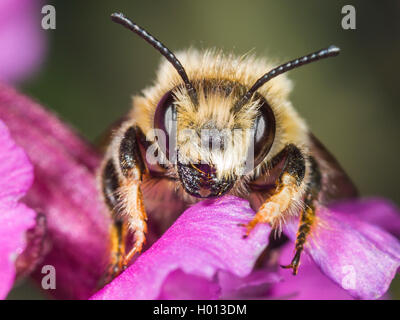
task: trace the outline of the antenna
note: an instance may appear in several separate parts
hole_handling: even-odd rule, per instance
[[[304,56],[290,61],[283,64],[273,69],[258,79],[255,83],[239,101],[234,108],[235,111],[239,110],[242,106],[250,100],[253,95],[260,87],[273,78],[281,74],[301,66],[307,64],[326,58],[336,56],[339,54],[340,50],[337,46],[331,45],[329,47]]]
[[[197,102],[197,95],[195,90],[189,79],[185,70],[182,65],[176,57],[165,45],[155,38],[144,29],[136,24],[126,17],[121,13],[114,13],[110,15],[112,20],[113,21],[129,29],[135,33],[140,37],[146,41],[151,45],[157,50],[172,64],[179,74],[183,80],[186,88],[193,102]]]

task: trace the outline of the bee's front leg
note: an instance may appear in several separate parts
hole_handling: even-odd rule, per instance
[[[279,228],[283,218],[284,212],[289,209],[295,200],[296,199],[300,200],[302,194],[307,191],[306,184],[305,185],[304,180],[306,169],[306,159],[300,150],[295,145],[289,145],[282,151],[286,156],[285,163],[277,181],[274,194],[267,199],[260,207],[254,218],[246,226],[246,233],[244,237],[247,237],[254,228],[254,227],[260,223],[268,223],[274,228]],[[292,263],[289,267],[293,269],[293,273],[296,274],[300,260],[300,254],[308,232],[305,226],[301,225],[302,232],[298,234],[298,238],[302,241],[301,248],[296,253]],[[302,212],[301,219],[308,219],[307,210]]]
[[[293,199],[296,199],[298,194],[302,192],[304,178],[306,169],[305,158],[299,149],[295,146],[291,144],[286,147],[277,158],[284,154],[286,155],[285,163],[277,181],[275,190],[273,195],[268,198],[260,207],[254,218],[246,226],[246,232],[245,237],[249,235],[256,225],[260,223],[268,223],[273,227],[277,227],[282,218],[282,213],[288,209],[292,203]]]
[[[310,173],[305,195],[304,200],[304,208],[302,209],[299,221],[299,225],[296,238],[295,249],[295,254],[290,264],[282,267],[292,269],[294,275],[296,275],[300,264],[300,257],[305,245],[307,237],[310,232],[315,219],[315,210],[314,201],[316,201],[320,190],[321,178],[318,166],[314,158],[310,157],[309,159],[310,165]]]
[[[118,152],[117,156],[108,160],[105,164],[103,168],[101,181],[104,198],[112,214],[113,222],[111,229],[111,266],[108,277],[112,278],[119,274],[129,263],[133,256],[137,253],[141,251],[145,241],[145,233],[147,232],[146,215],[143,203],[143,199],[140,187],[142,179],[142,174],[144,170],[144,166],[136,139],[136,128],[132,126],[126,129],[118,145]],[[131,250],[127,254],[125,251],[125,243],[128,230],[132,231],[135,237],[135,241]]]

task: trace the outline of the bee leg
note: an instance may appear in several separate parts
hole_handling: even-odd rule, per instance
[[[111,243],[111,260],[110,265],[108,269],[107,275],[110,281],[117,276],[123,269],[123,261],[125,254],[125,242],[127,230],[127,225],[120,219],[115,219],[111,227],[110,237]]]
[[[140,185],[138,184],[127,183],[127,184],[121,187],[121,192],[122,196],[125,193],[124,197],[130,197],[131,199],[127,200],[124,205],[126,212],[130,214],[127,218],[128,224],[128,229],[134,233],[134,237],[135,239],[133,247],[129,251],[124,257],[122,264],[122,268],[125,269],[136,253],[140,253],[142,249],[146,239],[145,235],[147,231],[147,216],[144,208],[142,194],[140,190]]]
[[[110,229],[110,245],[111,259],[104,281],[106,283],[110,281],[121,272],[123,259],[125,254],[125,247],[126,225],[119,215],[118,212],[118,198],[119,178],[113,161],[110,158],[106,163],[103,169],[102,176],[102,188],[105,201],[112,215],[112,223]]]
[[[320,188],[320,173],[316,162],[311,156],[310,161],[310,180],[307,186],[306,196],[304,200],[305,204],[305,208],[301,212],[299,223],[299,226],[296,238],[295,247],[295,254],[290,264],[285,266],[280,266],[283,268],[288,268],[292,269],[293,275],[297,274],[300,263],[300,257],[305,245],[307,237],[311,230],[311,228],[315,219],[315,210],[314,203],[317,199]]]
[[[286,159],[281,173],[278,179],[275,191],[276,192],[263,203],[254,217],[246,226],[246,232],[244,236],[246,238],[258,223],[269,223],[274,228],[279,227],[278,223],[282,222],[282,213],[286,210],[293,204],[293,200],[301,191],[302,184],[305,174],[305,158],[299,149],[293,145],[288,145],[283,151],[286,155]]]
[[[280,267],[287,269],[292,269],[293,276],[297,274],[300,263],[300,258],[306,242],[306,236],[310,233],[311,227],[313,223],[315,215],[314,207],[308,207],[304,210],[302,210],[300,218],[300,225],[297,234],[295,246],[295,254],[290,264],[288,265],[283,265]]]
[[[110,235],[111,243],[111,265],[108,272],[108,277],[112,279],[122,271],[126,267],[133,256],[136,252],[140,252],[145,240],[145,233],[147,230],[146,222],[147,218],[144,208],[140,185],[142,177],[143,167],[143,163],[138,148],[136,140],[136,129],[132,126],[127,129],[119,144],[118,162],[122,174],[118,174],[114,159],[110,159],[104,164],[101,182],[104,198],[107,205],[112,214],[113,222]],[[125,242],[128,231],[132,231],[135,236],[135,243],[132,249],[126,255]]]
[[[131,126],[126,129],[119,146],[119,163],[122,175],[122,181],[119,188],[119,196],[121,200],[120,206],[121,214],[125,217],[128,224],[128,229],[134,233],[135,241],[133,246],[130,250],[124,257],[122,267],[125,269],[133,257],[136,253],[140,253],[145,242],[145,234],[147,231],[147,217],[143,202],[143,198],[140,186],[142,179],[142,175],[146,169],[139,148],[137,134],[137,127]]]

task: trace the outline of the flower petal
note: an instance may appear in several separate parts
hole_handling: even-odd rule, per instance
[[[226,272],[220,272],[218,275],[219,282],[221,287],[221,291],[220,298],[225,299],[271,299],[271,288],[282,281],[282,277],[273,268],[263,267],[254,271],[246,277],[238,277]]]
[[[16,273],[15,262],[18,255],[21,254],[25,247],[26,243],[26,239],[25,237],[26,231],[34,226],[36,213],[34,211],[23,204],[17,204],[13,207],[9,208],[0,208],[0,244],[1,242],[0,251],[0,299],[4,299],[13,285]]]
[[[303,253],[301,261],[301,266],[298,274],[295,277],[289,270],[283,269],[280,270],[280,274],[283,279],[281,282],[273,286],[270,292],[271,297],[278,299],[303,300],[346,300],[353,299],[351,295],[345,290],[336,284],[322,273],[312,260],[307,253]],[[281,253],[280,262],[281,265],[287,264],[293,257],[293,246],[289,244],[284,246]]]
[[[333,207],[334,210],[347,215],[355,215],[358,219],[380,227],[400,239],[400,212],[393,203],[385,199],[379,198],[369,198],[367,199],[355,199],[351,201],[338,202]]]
[[[46,49],[46,43],[45,30],[41,29],[40,1],[24,0],[1,0],[0,6],[0,80],[10,83],[14,83],[24,79],[37,70],[43,60]]]
[[[204,299],[214,300],[219,298],[221,291],[220,285],[216,281],[210,280],[201,276],[186,273],[180,269],[178,269],[171,272],[165,279],[160,289],[157,299],[164,300],[206,300]]]
[[[55,266],[57,274],[56,290],[52,291],[59,298],[75,298],[85,299],[95,292],[99,280],[103,274],[107,263],[108,256],[108,230],[110,219],[107,211],[101,201],[96,186],[95,171],[98,166],[100,159],[96,152],[70,129],[53,115],[37,104],[8,87],[0,84],[0,117],[7,125],[15,141],[24,148],[34,166],[35,172],[35,181],[24,200],[27,205],[46,215],[48,231],[46,247],[52,248],[42,263]],[[37,276],[39,282],[43,275],[39,272]]]
[[[5,298],[14,283],[16,273],[15,260],[25,247],[26,242],[25,234],[27,230],[34,226],[36,213],[32,210],[23,204],[17,202],[22,197],[32,184],[33,176],[33,169],[27,157],[22,148],[18,147],[11,138],[8,129],[1,120],[0,122],[0,245],[0,299]]]
[[[249,221],[254,213],[245,200],[230,196],[226,196],[214,201],[204,201],[186,210],[156,243],[145,252],[124,272],[92,297],[92,299],[128,299],[189,298],[216,299],[219,295],[217,272],[224,271],[239,277],[245,277],[249,275],[257,258],[266,246],[270,228],[265,225],[258,226],[248,239],[243,239],[244,230],[238,225]],[[189,283],[193,282],[201,293],[193,293],[190,286],[179,286],[183,277]],[[168,277],[177,281],[168,281]],[[167,288],[163,285],[167,279]]]
[[[8,130],[4,123],[0,121],[0,207],[7,207],[16,203],[26,192],[31,186],[33,179],[33,169],[31,164],[23,149],[17,146],[11,138]]]
[[[400,265],[400,243],[397,239],[381,228],[360,220],[357,216],[362,216],[362,211],[366,207],[355,201],[352,206],[354,214],[347,214],[339,211],[333,207],[329,209],[325,208],[318,208],[316,222],[309,237],[305,248],[315,262],[328,277],[348,291],[353,297],[365,299],[376,299],[382,296],[388,289]],[[298,222],[289,223],[285,231],[294,241]],[[381,214],[376,211],[376,215]]]
[[[29,229],[25,234],[26,244],[24,251],[20,254],[15,262],[16,272],[17,272],[16,276],[17,280],[25,277],[32,274],[43,260],[44,257],[48,251],[44,246],[47,229],[46,223],[46,219],[45,215],[36,213],[35,226]]]

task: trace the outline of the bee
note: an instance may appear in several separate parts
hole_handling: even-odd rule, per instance
[[[315,219],[315,203],[326,204],[336,199],[356,196],[357,192],[351,181],[335,159],[309,130],[305,122],[299,115],[288,98],[292,86],[284,73],[297,67],[340,54],[338,47],[332,46],[293,60],[274,68],[265,60],[250,56],[238,57],[213,50],[199,51],[192,49],[174,55],[167,47],[139,26],[120,13],[110,15],[113,21],[129,29],[153,46],[166,60],[161,63],[154,84],[133,98],[132,108],[113,135],[106,150],[99,175],[100,186],[104,200],[113,218],[111,230],[111,277],[121,272],[136,254],[141,252],[146,239],[147,227],[147,213],[160,229],[168,228],[168,219],[175,218],[189,206],[205,198],[216,198],[229,194],[247,199],[256,213],[252,220],[244,227],[244,238],[259,224],[268,223],[279,232],[289,216],[299,216],[299,224],[293,260],[285,268],[291,268],[294,275],[298,272],[301,254]],[[132,243],[129,251],[126,243],[130,238]]]

